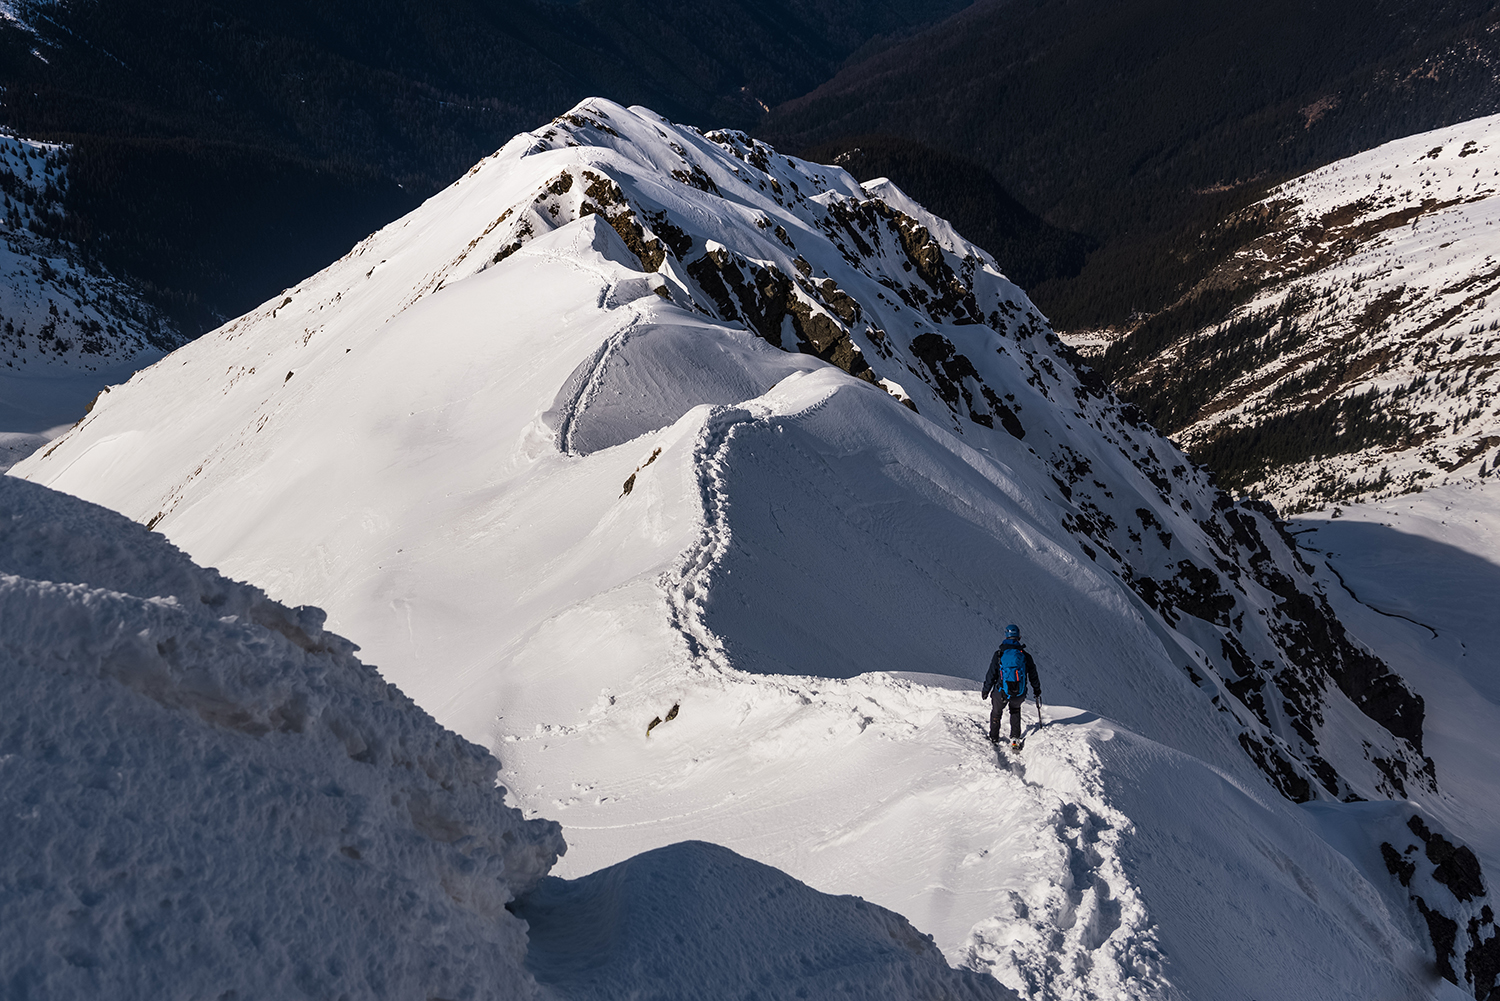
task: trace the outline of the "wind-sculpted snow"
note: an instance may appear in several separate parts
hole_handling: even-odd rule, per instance
[[[579,366],[563,387],[544,420],[556,426],[559,444],[564,451],[585,455],[626,442],[669,425],[697,405],[734,403],[759,396],[787,375],[817,367],[815,360],[780,352],[745,332],[727,329],[719,324],[685,318],[681,324],[640,324],[622,329]]]
[[[322,629],[320,611],[276,605],[257,590],[197,568],[163,540],[113,513],[17,480],[0,478],[0,694],[8,708],[0,728],[0,807],[7,817],[5,858],[0,863],[0,994],[16,998],[211,996],[364,996],[525,997],[533,987],[522,965],[526,929],[504,906],[545,876],[564,846],[555,823],[522,819],[493,784],[499,763],[486,752],[443,728],[352,655],[352,644]]]
[[[1017,620],[1041,665],[1046,700],[1084,707],[1276,804],[1246,818],[1270,842],[1299,830],[1291,800],[1437,796],[1437,775],[1423,755],[1423,704],[1385,665],[1349,639],[1292,542],[1265,508],[1231,504],[1196,467],[1069,361],[1043,318],[993,261],[889,185],[783,156],[738,133],[698,133],[641,110],[591,100],[539,132],[519,136],[425,206],[362,242],[342,261],[114,389],[58,446],[18,467],[19,474],[108,503],[284,600],[319,604],[415,699],[461,733],[504,749],[507,786],[530,814],[562,817],[573,848],[559,875],[578,875],[677,840],[714,840],[828,892],[855,893],[908,917],[950,956],[1044,997],[1215,995],[1206,966],[1157,945],[1214,916],[1165,904],[1182,888],[1155,868],[1150,886],[1127,871],[1127,815],[1078,791],[1089,759],[1077,712],[1055,730],[1063,754],[1035,800],[1008,785],[969,719],[985,710],[973,690],[1005,623]],[[1379,913],[1313,905],[1324,951],[1355,951]],[[1225,934],[1216,964],[1250,969],[1268,943]],[[1315,997],[1292,974],[1311,952],[1270,973],[1266,995]],[[965,695],[891,680],[891,670],[960,678]],[[1180,804],[1156,800],[1128,821],[1171,830]],[[1404,983],[1394,960],[1371,959],[1365,984]],[[1237,874],[1276,881],[1265,854],[1249,853]],[[1326,852],[1307,864],[1332,873],[1342,863]]]
[[[685,842],[651,851],[572,882],[550,877],[516,909],[531,932],[528,962],[546,992],[571,1001],[611,1001],[618,998],[942,998],[957,1001],[1015,1001],[1016,995],[985,975],[950,967],[932,941],[899,916],[854,897],[835,898],[819,893],[776,870],[709,843]]]

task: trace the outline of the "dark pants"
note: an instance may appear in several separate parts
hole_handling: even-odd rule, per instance
[[[1010,733],[1012,741],[1021,737],[1021,718],[1020,709],[1025,700],[1024,694],[1007,699],[1002,691],[997,690],[991,694],[992,708],[990,720],[990,740],[998,741],[1004,709],[1008,703],[1010,715]]]

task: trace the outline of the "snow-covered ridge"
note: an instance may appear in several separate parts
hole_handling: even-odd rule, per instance
[[[1183,371],[1223,372],[1181,405],[1187,422],[1178,435],[1186,447],[1278,434],[1278,420],[1312,410],[1331,431],[1304,456],[1296,439],[1285,441],[1287,457],[1252,471],[1244,489],[1291,512],[1364,498],[1377,499],[1440,484],[1490,476],[1500,459],[1500,413],[1495,380],[1500,367],[1500,198],[1500,116],[1491,116],[1392,142],[1289,181],[1230,223],[1269,219],[1269,232],[1244,246],[1192,294],[1244,288],[1248,300],[1223,324],[1184,335],[1123,380],[1128,385],[1172,378],[1185,385]]]
[[[564,847],[556,823],[522,819],[495,786],[498,760],[439,725],[352,655],[353,645],[323,629],[320,611],[279,606],[257,590],[197,567],[158,536],[92,505],[8,477],[0,479],[0,686],[8,711],[0,729],[0,801],[6,808],[7,849],[0,865],[0,917],[8,930],[0,949],[0,993],[16,997],[215,995],[230,983],[248,996],[528,996],[532,982],[524,970],[525,928],[504,906],[541,880]]]
[[[676,840],[714,840],[828,891],[860,893],[933,933],[949,958],[1046,997],[1159,996],[1171,987],[1208,998],[1218,973],[1196,958],[1196,936],[1215,914],[1180,905],[1181,872],[1126,863],[1171,839],[1181,807],[1114,784],[1147,773],[1227,804],[1219,854],[1194,861],[1188,881],[1233,888],[1224,864],[1294,888],[1258,845],[1294,843],[1318,884],[1291,967],[1308,968],[1331,952],[1368,958],[1350,983],[1391,984],[1406,933],[1359,876],[1312,835],[1288,800],[1438,796],[1443,764],[1423,757],[1423,704],[1381,662],[1349,640],[1292,543],[1264,508],[1232,504],[1173,446],[1133,419],[1087,371],[1073,369],[1041,315],[989,258],[891,187],[783,156],[738,133],[697,133],[642,110],[591,100],[546,128],[519,136],[420,209],[362,242],[345,259],[115,388],[66,438],[16,472],[109,504],[285,600],[321,604],[413,698],[459,732],[503,750],[506,783],[529,814],[559,816],[572,832],[564,873],[577,875]],[[977,680],[1006,621],[1021,622],[1061,721],[1030,738],[1025,765],[996,756],[975,726]],[[1246,936],[1207,954],[1279,997],[1298,990],[1260,960],[1264,941]],[[957,691],[894,677],[912,671],[957,680]],[[997,827],[995,799],[1014,804],[1017,828]]]
[[[676,353],[656,354],[664,370],[632,366],[632,351],[698,329],[697,345],[712,344],[724,322],[747,329],[772,346],[814,355],[867,382],[880,383],[929,420],[988,450],[1003,465],[981,474],[1051,528],[1065,577],[1094,578],[1096,568],[1139,594],[1188,657],[1191,676],[1245,728],[1244,749],[1293,797],[1391,794],[1432,782],[1420,753],[1421,708],[1381,666],[1345,642],[1311,587],[1297,599],[1298,559],[1259,512],[1231,507],[1171,445],[1131,423],[1101,385],[1067,365],[1045,321],[981,250],[869,193],[842,170],[790,159],[739,133],[700,134],[645,113],[593,100],[536,133],[519,136],[417,212],[364,241],[344,260],[132,381],[146,408],[202,407],[233,392],[236,402],[153,431],[131,447],[184,456],[162,486],[139,454],[122,473],[147,489],[122,507],[170,533],[178,507],[210,484],[238,479],[230,453],[270,456],[266,431],[288,402],[312,399],[326,370],[361,342],[376,346],[380,327],[458,281],[485,274],[535,244],[526,266],[596,270],[608,287],[595,305],[617,308],[617,331],[589,349],[593,377],[576,369],[543,418],[566,452],[620,445],[648,429],[669,425],[696,403],[735,403],[765,391],[788,372],[779,355],[757,352],[759,377],[722,382],[722,349],[713,349],[673,398],[661,394],[678,379]],[[33,475],[104,500],[110,478],[91,461],[75,466],[114,409],[103,405],[49,455]],[[1338,687],[1397,736],[1370,734],[1376,765],[1362,751],[1324,753],[1319,735]],[[591,218],[607,225],[581,252],[537,240]],[[556,308],[540,297],[522,311],[509,299],[510,328],[521,334]],[[500,353],[513,366],[544,345],[527,337]],[[812,666],[777,658],[774,669],[802,673]],[[642,398],[651,412],[625,418]],[[590,254],[604,255],[604,271],[587,263]],[[989,465],[980,452],[960,460]]]
[[[220,994],[225,987],[261,997],[616,998],[622,982],[659,987],[665,958],[681,996],[723,996],[750,981],[773,997],[815,986],[821,994],[1015,1001],[993,978],[950,968],[932,941],[899,916],[862,900],[823,895],[776,871],[715,846],[681,843],[578,882],[545,877],[564,847],[557,824],[505,807],[496,758],[445,729],[352,655],[353,645],[321,628],[321,611],[277,605],[257,590],[196,566],[159,536],[107,510],[13,478],[0,478],[0,690],[8,709],[0,730],[0,808],[7,818],[5,858],[0,863],[0,993],[7,997],[107,997],[125,999]]]

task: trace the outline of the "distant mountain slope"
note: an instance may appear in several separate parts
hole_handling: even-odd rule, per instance
[[[140,288],[113,277],[80,247],[62,238],[66,228],[64,204],[72,177],[70,148],[0,134],[0,232],[5,238],[0,253],[0,446],[0,473],[82,415],[91,399],[113,381],[124,381],[134,370],[152,362],[183,341],[173,325],[143,298]]]
[[[1491,0],[1470,0],[1413,6],[1391,0],[1237,4],[1172,0],[985,0],[910,40],[845,68],[816,91],[774,109],[757,132],[783,148],[797,150],[854,135],[884,132],[975,158],[1028,207],[1053,225],[1103,241],[1080,276],[1030,288],[1042,308],[1062,329],[1122,322],[1135,312],[1154,312],[1174,301],[1216,264],[1224,249],[1198,239],[1203,229],[1263,194],[1264,186],[1395,138],[1500,111],[1500,83],[1493,57],[1500,11]]]
[[[591,92],[649,102],[682,119],[751,124],[766,107],[814,87],[868,39],[950,14],[968,0],[847,2],[840,0],[730,0],[724,3],[517,0],[503,5],[466,0],[346,2],[136,0],[62,4],[41,0],[13,0],[10,19],[0,19],[0,125],[75,145],[75,181],[68,200],[70,231],[118,272],[144,279],[185,330],[199,334],[321,267],[376,227],[412,208],[520,129],[558,114]]]
[[[1500,372],[1500,198],[1500,117],[1489,117],[1392,142],[1289,182],[1220,225],[1228,232],[1246,232],[1245,219],[1264,220],[1259,231],[1172,308],[1126,331],[1073,338],[1146,417],[1220,474],[1226,486],[1296,511],[1364,497],[1385,497],[1460,478],[1486,478],[1500,463],[1500,417],[1494,380]]]
[[[80,426],[15,472],[107,503],[288,600],[321,602],[387,672],[447,724],[500,750],[517,804],[570,824],[572,876],[678,840],[714,840],[829,892],[854,893],[904,914],[954,961],[1040,998],[1265,996],[1431,995],[1412,973],[1429,940],[1293,803],[1375,799],[1378,811],[1442,802],[1442,764],[1424,755],[1425,706],[1387,666],[1350,641],[1290,538],[1264,507],[1234,504],[1067,353],[1027,298],[988,256],[889,182],[862,186],[844,171],[786,157],[736,131],[704,132],[594,99],[508,144],[420,209],[361,242],[346,258],[112,390]],[[1007,621],[1017,621],[1042,664],[1048,719],[1018,755],[985,741],[977,682]]]

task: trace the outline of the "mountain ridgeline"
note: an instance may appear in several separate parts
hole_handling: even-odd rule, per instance
[[[460,734],[503,751],[503,779],[527,817],[560,814],[575,832],[567,862],[580,875],[688,838],[744,849],[801,880],[910,915],[953,963],[1040,998],[1220,996],[1226,976],[1258,996],[1313,997],[1310,972],[1344,956],[1338,980],[1363,996],[1423,996],[1412,951],[1428,942],[1407,896],[1493,941],[1469,868],[1421,867],[1400,828],[1359,826],[1352,856],[1331,848],[1313,826],[1431,813],[1434,833],[1450,800],[1423,699],[1344,628],[1301,551],[1267,504],[1235,503],[1063,346],[1039,311],[990,256],[893,184],[787,156],[737,130],[702,131],[595,98],[503,146],[421,207],[360,242],[342,259],[105,394],[82,422],[15,473],[107,504],[225,571],[263,579],[278,599],[319,604],[388,676]],[[1008,620],[1020,623],[1041,664],[1050,716],[1018,755],[984,739],[976,681]],[[1393,878],[1371,836],[1390,843],[1409,886]],[[1428,856],[1465,840],[1427,836]],[[1441,949],[1453,972],[1474,950]]]
[[[375,4],[165,0],[72,4],[17,0],[13,18],[0,18],[1,123],[20,134],[73,144],[66,236],[117,274],[134,278],[192,335],[213,327],[327,263],[373,229],[412,208],[522,128],[558,114],[589,93],[607,92],[626,102],[647,102],[685,120],[750,125],[766,108],[814,87],[866,42],[951,14],[966,1],[849,3],[838,0],[733,1],[716,4],[525,0],[499,5],[469,0],[381,0]]]
[[[1139,669],[1189,680],[1204,713],[1221,718],[1240,747],[1288,798],[1406,795],[1437,780],[1422,750],[1422,701],[1379,661],[1348,640],[1270,509],[1233,505],[1197,467],[1118,402],[1098,377],[1075,364],[1023,292],[1000,276],[992,259],[890,184],[862,188],[844,171],[789,158],[735,130],[700,134],[639,110],[591,100],[539,131],[519,136],[421,211],[474,233],[419,252],[407,248],[406,223],[383,230],[319,277],[196,344],[183,359],[226,370],[217,354],[263,338],[275,344],[293,324],[296,345],[334,343],[319,332],[359,318],[358,331],[476,273],[499,269],[546,235],[592,226],[645,278],[633,281],[660,303],[653,324],[712,322],[750,331],[777,352],[758,362],[772,383],[788,374],[779,357],[813,356],[922,414],[920,421],[989,451],[1025,481],[1063,563],[1036,570],[1062,588],[1041,614],[1055,619],[1079,573],[1143,612],[1167,649],[1194,651],[1174,668],[1146,655]],[[106,472],[70,462],[95,437],[156,409],[157,381],[196,377],[192,364],[146,377],[110,394],[78,429],[21,471],[109,501],[170,532],[181,514],[208,507],[182,502],[214,487],[232,468],[205,458],[249,430],[257,453],[275,440],[261,431],[270,417],[239,412],[239,401],[219,405],[217,418],[171,421],[179,432],[153,435],[144,464],[161,485],[137,497]],[[671,385],[677,377],[651,373],[673,355],[638,331],[613,339],[577,368],[544,416],[565,455],[599,455],[679,416],[694,402],[742,393],[740,375],[713,389],[677,389],[666,403],[631,388],[631,379]],[[796,674],[834,670],[803,662],[832,640],[765,651],[759,631],[711,625],[733,661]],[[229,365],[230,382],[252,387],[270,375],[293,392],[333,392],[330,374],[291,381],[307,362],[258,357]],[[986,607],[1011,607],[1014,585],[974,581]],[[936,596],[934,629],[958,610]],[[715,338],[706,332],[676,349],[695,352]],[[253,389],[252,411],[274,403]],[[867,608],[847,624],[868,631]],[[743,574],[712,587],[747,587]],[[171,470],[194,454],[184,477]],[[838,663],[871,640],[847,646]],[[787,623],[787,637],[809,627]]]
[[[950,221],[964,236],[990,253],[1018,286],[1029,289],[1048,280],[1074,277],[1081,270],[1093,245],[1087,237],[1055,228],[1025,208],[979,163],[950,151],[891,136],[857,136],[803,150],[800,155],[815,162],[835,164],[860,179],[888,178],[934,213]]]

